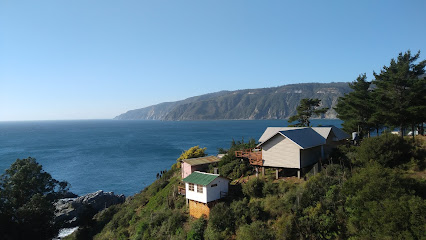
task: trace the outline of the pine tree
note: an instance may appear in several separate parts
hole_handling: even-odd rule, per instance
[[[347,132],[359,131],[362,136],[369,133],[374,128],[378,128],[379,124],[379,117],[376,112],[373,93],[370,88],[372,83],[367,81],[366,73],[359,75],[357,79],[353,82],[349,84],[350,88],[354,90],[353,91],[340,98],[335,108],[334,108],[338,114],[338,118],[344,121],[342,125],[344,130]]]
[[[301,100],[299,105],[297,108],[297,115],[291,116],[288,120],[289,123],[296,121],[300,121],[299,122],[293,126],[302,126],[309,127],[310,125],[310,121],[309,119],[313,116],[318,116],[318,115],[326,113],[328,109],[326,108],[318,108],[320,104],[321,100],[317,99],[312,99],[306,98]]]
[[[378,87],[375,91],[377,96],[379,111],[387,125],[400,128],[400,135],[403,136],[403,132],[405,127],[425,122],[426,100],[426,79],[420,76],[425,73],[426,60],[421,61],[417,64],[414,63],[419,59],[420,51],[412,57],[410,50],[403,54],[401,52],[397,59],[392,59],[389,66],[384,66],[379,75],[374,72],[375,79],[373,82]]]

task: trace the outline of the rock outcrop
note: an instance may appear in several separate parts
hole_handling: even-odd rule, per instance
[[[82,196],[74,198],[66,198],[58,200],[55,204],[56,210],[56,216],[55,221],[60,222],[64,222],[64,227],[69,228],[79,226],[84,217],[91,217],[98,212],[113,205],[123,203],[126,199],[124,195],[116,195],[112,192],[105,192],[99,189],[99,191]]]

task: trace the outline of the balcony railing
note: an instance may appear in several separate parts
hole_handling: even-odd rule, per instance
[[[235,151],[235,154],[237,158],[243,158],[248,159],[250,164],[253,165],[259,166],[263,166],[262,153],[262,151],[261,150],[256,148],[257,149],[249,149],[241,151]]]

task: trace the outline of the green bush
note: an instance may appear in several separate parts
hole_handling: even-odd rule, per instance
[[[395,167],[402,164],[406,163],[410,161],[413,154],[413,145],[406,140],[393,134],[384,134],[380,136],[364,139],[357,151],[354,163],[358,165],[363,166],[372,161],[376,162],[380,164],[385,167]]]
[[[281,197],[276,195],[272,195],[268,196],[263,200],[264,204],[264,211],[266,211],[271,217],[276,218],[284,214],[286,214],[290,212],[293,205],[293,201],[289,201],[289,199],[285,197]]]
[[[187,235],[187,240],[203,240],[204,238],[204,232],[206,225],[206,220],[203,218],[199,218],[191,224],[191,227]]]
[[[252,199],[249,203],[248,207],[250,211],[250,216],[252,220],[252,221],[259,220],[267,220],[269,217],[267,213],[267,212],[264,211],[263,206],[263,199]]]
[[[262,190],[262,194],[263,196],[272,195],[276,195],[278,192],[279,185],[276,183],[271,182],[273,181],[265,181]]]
[[[425,237],[424,231],[426,204],[425,200],[417,196],[415,196],[407,183],[399,174],[396,170],[383,167],[377,163],[370,163],[365,167],[360,169],[349,179],[345,182],[343,190],[346,199],[345,208],[348,234],[362,238],[389,239],[421,239]]]
[[[233,201],[230,206],[235,217],[235,225],[238,226],[245,224],[251,223],[251,213],[249,208],[248,207],[249,201],[247,198],[243,198],[242,200],[237,201]]]
[[[263,180],[259,178],[252,178],[254,179],[250,179],[247,183],[243,185],[242,190],[244,194],[245,195],[249,197],[262,197],[263,195],[263,188],[265,183],[264,180]]]
[[[205,238],[209,240],[214,239],[224,239],[227,235],[232,233],[234,230],[234,221],[235,223],[234,215],[230,207],[223,202],[220,202],[213,207],[210,212],[209,221],[205,233]]]
[[[274,239],[274,237],[271,230],[264,222],[258,221],[256,221],[251,224],[242,225],[237,231],[236,240],[257,240],[261,239],[263,240]]]
[[[219,202],[221,203],[216,204],[211,210],[209,218],[209,225],[215,227],[213,228],[219,231],[223,231],[227,229],[231,229],[232,231],[234,224],[234,220],[233,216],[234,216],[231,209],[228,205],[223,202]]]
[[[297,239],[295,229],[296,227],[294,223],[294,215],[291,213],[281,215],[277,220],[274,225],[276,239],[284,240],[291,239]]]

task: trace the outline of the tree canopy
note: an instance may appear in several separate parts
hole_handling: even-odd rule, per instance
[[[30,157],[26,159],[17,159],[0,177],[0,235],[4,239],[50,239],[58,234],[59,225],[53,222],[55,209],[53,202],[67,191],[69,187],[67,182],[61,182],[55,179],[48,173],[43,170],[41,165],[37,163],[34,158]]]
[[[350,87],[353,91],[340,98],[338,103],[335,109],[338,114],[338,118],[344,121],[343,126],[345,131],[349,132],[356,131],[360,132],[361,136],[368,134],[374,129],[378,130],[383,126],[392,128],[398,126],[402,137],[404,128],[411,127],[413,131],[418,124],[421,130],[426,119],[426,79],[424,75],[425,71],[426,59],[417,63],[421,53],[419,52],[413,56],[410,51],[404,53],[400,53],[397,59],[392,59],[389,66],[384,66],[380,73],[373,72],[375,78],[372,82],[368,82],[365,73],[360,75],[355,81],[349,84]]]
[[[207,155],[205,152],[207,148],[201,148],[198,146],[194,146],[182,153],[178,159],[177,160],[179,161],[185,159],[189,159],[194,158],[203,157]]]
[[[180,156],[177,160],[177,167],[180,168],[181,160],[194,158],[203,157],[207,155],[205,152],[207,148],[200,148],[197,144],[197,146],[192,147],[181,154]]]
[[[297,114],[293,116],[291,116],[288,120],[289,123],[296,121],[300,122],[295,125],[296,126],[302,126],[309,127],[310,125],[310,121],[309,119],[313,116],[317,116],[321,114],[324,114],[329,109],[325,108],[319,108],[320,104],[321,101],[318,99],[314,99],[306,98],[301,100],[299,105],[297,108]]]
[[[410,50],[404,53],[400,53],[396,60],[392,59],[389,66],[384,66],[379,74],[374,72],[375,79],[373,82],[378,87],[374,90],[377,95],[377,105],[383,117],[381,121],[390,126],[396,126],[400,128],[401,136],[404,128],[411,125],[425,122],[426,102],[426,78],[420,76],[425,73],[426,60],[415,63],[420,58],[420,51],[413,56]]]
[[[357,79],[353,82],[349,84],[350,87],[353,91],[340,98],[339,99],[335,109],[338,114],[338,118],[344,121],[343,125],[343,129],[348,132],[359,131],[362,135],[366,135],[370,132],[372,128],[376,127],[376,121],[374,98],[370,89],[371,87],[371,82],[368,82],[367,80],[366,73],[359,75]]]

